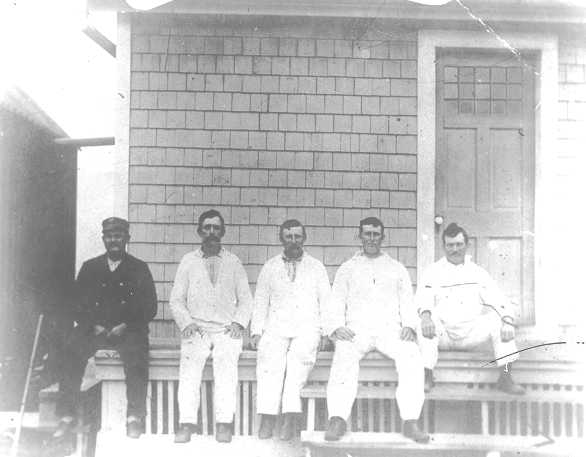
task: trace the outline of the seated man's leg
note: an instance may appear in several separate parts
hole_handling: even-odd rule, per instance
[[[327,389],[327,405],[330,422],[326,436],[326,440],[332,440],[339,439],[345,431],[345,422],[348,418],[357,393],[359,370],[359,363],[366,353],[373,348],[370,339],[356,335],[353,341],[336,341],[334,354]]]
[[[287,366],[282,398],[282,410],[284,414],[283,426],[279,437],[283,440],[292,440],[297,433],[298,424],[302,410],[300,391],[305,384],[310,373],[315,363],[318,348],[320,340],[320,334],[311,332],[313,333],[303,334],[292,339],[289,349],[286,356],[287,360]]]
[[[213,350],[212,354],[213,360],[214,384],[214,401],[216,424],[216,440],[223,442],[230,442],[232,437],[231,424],[234,419],[234,415],[236,408],[238,380],[238,363],[239,357],[242,351],[242,338],[233,338],[225,333],[212,334]]]
[[[519,395],[524,393],[523,388],[514,383],[510,374],[510,365],[513,361],[518,359],[519,355],[515,353],[517,350],[514,340],[503,342],[501,339],[501,332],[502,322],[500,316],[495,312],[482,313],[476,320],[472,322],[467,337],[456,340],[451,340],[452,348],[456,350],[471,350],[480,348],[486,344],[491,344],[493,349],[496,365],[500,372],[499,378],[497,382],[497,388],[508,393]],[[509,357],[504,357],[510,354],[514,354]]]
[[[148,381],[148,350],[149,346],[147,329],[141,330],[128,330],[114,346],[118,351],[124,364],[124,368],[126,380],[127,410],[127,419],[128,427],[127,432],[130,437],[137,438],[143,430],[146,413],[146,401]]]
[[[512,367],[512,363],[519,358],[517,346],[514,339],[504,342],[501,338],[501,329],[503,325],[501,318],[496,312],[484,314],[480,325],[487,326],[490,333],[495,363],[500,373],[496,385],[498,389],[507,393],[515,395],[522,395],[526,392],[523,387],[515,383],[511,375]]]
[[[272,437],[275,423],[281,401],[281,395],[283,388],[283,381],[286,367],[287,353],[290,343],[290,338],[280,336],[265,332],[262,336],[258,345],[257,360],[257,413],[261,415],[261,422],[259,430],[259,438],[266,439]]]
[[[67,339],[67,344],[63,346],[63,353],[59,355],[60,361],[60,369],[58,374],[59,390],[59,395],[56,407],[56,415],[62,420],[54,436],[56,438],[63,436],[74,423],[76,416],[76,409],[79,399],[80,388],[88,359],[93,356],[99,344],[98,340],[93,334],[88,331],[82,331],[81,327],[74,327]]]
[[[506,342],[502,341],[501,336],[501,328],[503,324],[501,319],[496,312],[491,312],[483,315],[478,325],[485,327],[490,336],[493,351],[497,366],[501,367],[518,360],[519,356],[517,346],[514,339]]]
[[[195,430],[195,425],[197,421],[200,402],[200,389],[203,369],[211,350],[211,338],[206,334],[203,335],[197,334],[188,338],[181,338],[181,350],[179,372],[178,401],[180,417],[179,418],[181,426],[175,436],[175,442],[183,443],[190,441],[191,435]]]
[[[405,341],[401,340],[398,333],[394,335],[390,333],[377,338],[376,348],[385,355],[395,361],[398,377],[398,384],[396,394],[396,398],[401,417],[404,422],[404,434],[418,442],[426,442],[430,439],[428,435],[417,428],[417,422],[421,414],[424,400],[424,371],[422,355],[416,342]]]
[[[435,384],[433,374],[433,370],[437,363],[439,355],[439,349],[445,350],[451,348],[451,342],[441,322],[436,319],[433,319],[435,326],[435,336],[431,338],[424,337],[420,326],[417,330],[417,339],[422,357],[422,361],[424,368],[424,393],[430,392]]]

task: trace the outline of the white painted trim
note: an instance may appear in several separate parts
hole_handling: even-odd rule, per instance
[[[129,14],[118,13],[118,28],[117,55],[117,92],[116,97],[117,101],[116,108],[115,155],[113,175],[114,183],[114,214],[120,217],[128,218],[129,182],[129,143],[130,129],[131,51],[131,19]]]
[[[118,87],[117,94],[112,94],[117,97],[116,109],[115,146],[82,147],[78,153],[76,239],[76,270],[78,271],[84,261],[102,253],[104,249],[101,237],[101,220],[112,216],[128,218],[129,173],[130,75],[130,58],[131,54],[130,37],[130,18],[125,14],[119,14],[117,57]]]
[[[558,88],[558,37],[552,34],[507,33],[502,36],[514,47],[521,50],[534,50],[540,53],[541,63],[536,84],[536,94],[539,105],[536,111],[535,146],[536,171],[535,180],[535,294],[536,335],[539,328],[540,338],[553,333],[553,327],[557,322],[554,306],[553,287],[548,285],[548,278],[552,278],[548,250],[553,242],[551,222],[546,218],[554,204],[550,199],[553,174],[553,162],[556,143]],[[435,159],[436,137],[436,49],[441,48],[502,48],[502,44],[486,32],[436,30],[420,30],[418,36],[418,131],[417,250],[418,279],[424,269],[434,261],[435,242],[433,221],[435,208]]]

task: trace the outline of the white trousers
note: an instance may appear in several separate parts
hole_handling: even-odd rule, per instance
[[[494,359],[501,359],[496,361],[496,366],[502,366],[518,359],[519,355],[515,354],[505,358],[509,354],[516,353],[517,347],[514,339],[508,342],[503,342],[500,335],[502,324],[500,317],[495,312],[488,312],[490,313],[480,314],[476,320],[471,322],[469,328],[462,329],[460,325],[457,331],[467,335],[462,338],[452,338],[448,332],[449,327],[435,319],[433,320],[436,327],[436,336],[430,339],[418,334],[418,339],[423,357],[425,368],[432,369],[437,365],[439,350],[466,351],[481,349],[488,344],[491,344],[494,355]]]
[[[179,373],[178,399],[181,423],[197,423],[198,411],[200,403],[200,388],[204,366],[211,352],[213,359],[214,387],[214,396],[213,400],[216,422],[229,423],[233,421],[237,399],[236,394],[238,383],[238,361],[242,348],[242,338],[235,339],[224,333],[204,333],[203,337],[198,334],[190,339],[181,339],[181,351]]]
[[[398,375],[398,382],[396,398],[402,420],[417,420],[420,415],[424,400],[424,373],[420,350],[415,342],[408,342],[400,340],[399,334],[390,330],[387,334],[375,336],[357,334],[352,341],[337,341],[327,389],[327,402],[329,417],[338,416],[346,420],[349,416],[357,393],[359,370],[359,363],[366,353],[376,349],[389,358],[394,359]]]
[[[263,334],[259,343],[257,358],[257,413],[275,415],[279,413],[279,407],[282,397],[282,413],[302,413],[300,391],[306,382],[315,362],[321,335],[313,332],[308,334],[290,338],[267,333]]]

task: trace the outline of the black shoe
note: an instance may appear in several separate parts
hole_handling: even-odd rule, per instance
[[[328,427],[323,438],[327,441],[336,441],[340,439],[344,435],[346,431],[346,421],[340,417],[334,415],[329,421]]]
[[[216,423],[216,441],[224,443],[228,443],[232,441],[232,423]]]
[[[524,395],[525,391],[522,386],[514,382],[510,373],[502,371],[498,379],[496,384],[496,388],[501,391],[513,395]]]
[[[188,443],[191,439],[191,435],[197,432],[197,426],[192,423],[183,423],[176,432],[174,440],[175,443]]]
[[[72,418],[68,420],[61,419],[58,424],[52,436],[53,440],[59,440],[70,434],[74,429],[76,425],[76,420]]]
[[[404,436],[413,440],[419,443],[428,443],[430,439],[429,434],[419,429],[418,424],[416,420],[406,420],[403,424],[403,434]]]
[[[424,383],[424,391],[425,393],[429,393],[435,385],[435,382],[432,369],[425,368]]]
[[[143,423],[140,419],[136,418],[131,418],[127,423],[126,427],[126,431],[127,437],[134,439],[138,439],[144,432],[144,427]]]
[[[275,415],[261,414],[261,421],[258,434],[259,439],[270,439],[273,435],[273,430],[275,425],[276,417]]]
[[[284,413],[279,438],[284,441],[288,441],[294,439],[298,435],[299,413]]]

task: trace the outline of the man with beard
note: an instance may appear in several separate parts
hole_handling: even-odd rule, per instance
[[[434,384],[433,371],[438,359],[438,348],[444,350],[471,350],[490,342],[500,374],[496,386],[499,390],[516,395],[524,395],[524,389],[513,381],[511,374],[511,363],[519,357],[514,339],[514,319],[510,304],[486,270],[474,263],[466,253],[468,246],[468,233],[454,222],[447,226],[442,235],[445,256],[432,265],[424,273],[418,288],[416,298],[421,318],[421,329],[423,337],[420,342],[425,368],[425,391],[431,390]]]
[[[127,411],[127,436],[137,438],[143,433],[148,379],[148,324],[156,315],[157,299],[153,279],[146,263],[126,253],[126,246],[130,238],[128,221],[112,216],[102,222],[103,240],[107,253],[85,262],[80,269],[76,283],[75,301],[77,306],[75,320],[77,324],[72,330],[61,365],[59,384],[60,395],[57,405],[57,413],[61,418],[53,438],[60,439],[70,431],[75,424],[75,407],[87,360],[100,348],[112,348],[118,351],[123,362],[126,379]]]
[[[307,238],[305,228],[298,220],[291,219],[284,222],[279,229],[279,238],[283,246],[283,252],[267,261],[260,272],[255,293],[255,306],[251,325],[252,347],[258,347],[257,370],[257,411],[261,416],[259,436],[262,440],[272,437],[281,398],[283,416],[280,438],[288,441],[297,435],[301,411],[300,392],[314,364],[321,336],[323,309],[330,294],[330,285],[326,270],[322,263],[304,251],[303,245]]]
[[[404,266],[380,250],[384,236],[384,225],[377,217],[369,217],[360,221],[359,236],[363,249],[341,265],[336,274],[333,286],[326,330],[336,345],[327,390],[327,403],[330,420],[324,439],[331,441],[340,439],[346,431],[346,421],[349,416],[358,389],[359,363],[366,353],[375,349],[395,361],[398,377],[396,397],[403,424],[403,435],[419,442],[429,442],[429,435],[419,430],[417,423],[423,404],[423,363],[416,341],[418,318],[413,299],[412,287],[409,275]]]
[[[230,442],[232,438],[232,423],[236,407],[236,391],[238,384],[238,362],[242,347],[242,335],[249,322],[253,303],[246,273],[239,259],[233,254],[222,248],[221,240],[225,233],[224,219],[218,211],[210,210],[200,214],[197,232],[202,240],[201,248],[185,255],[179,265],[170,297],[170,309],[181,332],[181,350],[178,397],[181,425],[175,436],[175,443],[188,443],[196,429],[200,397],[200,387],[203,368],[211,352],[213,359],[215,416],[216,420],[216,439],[220,442]]]

